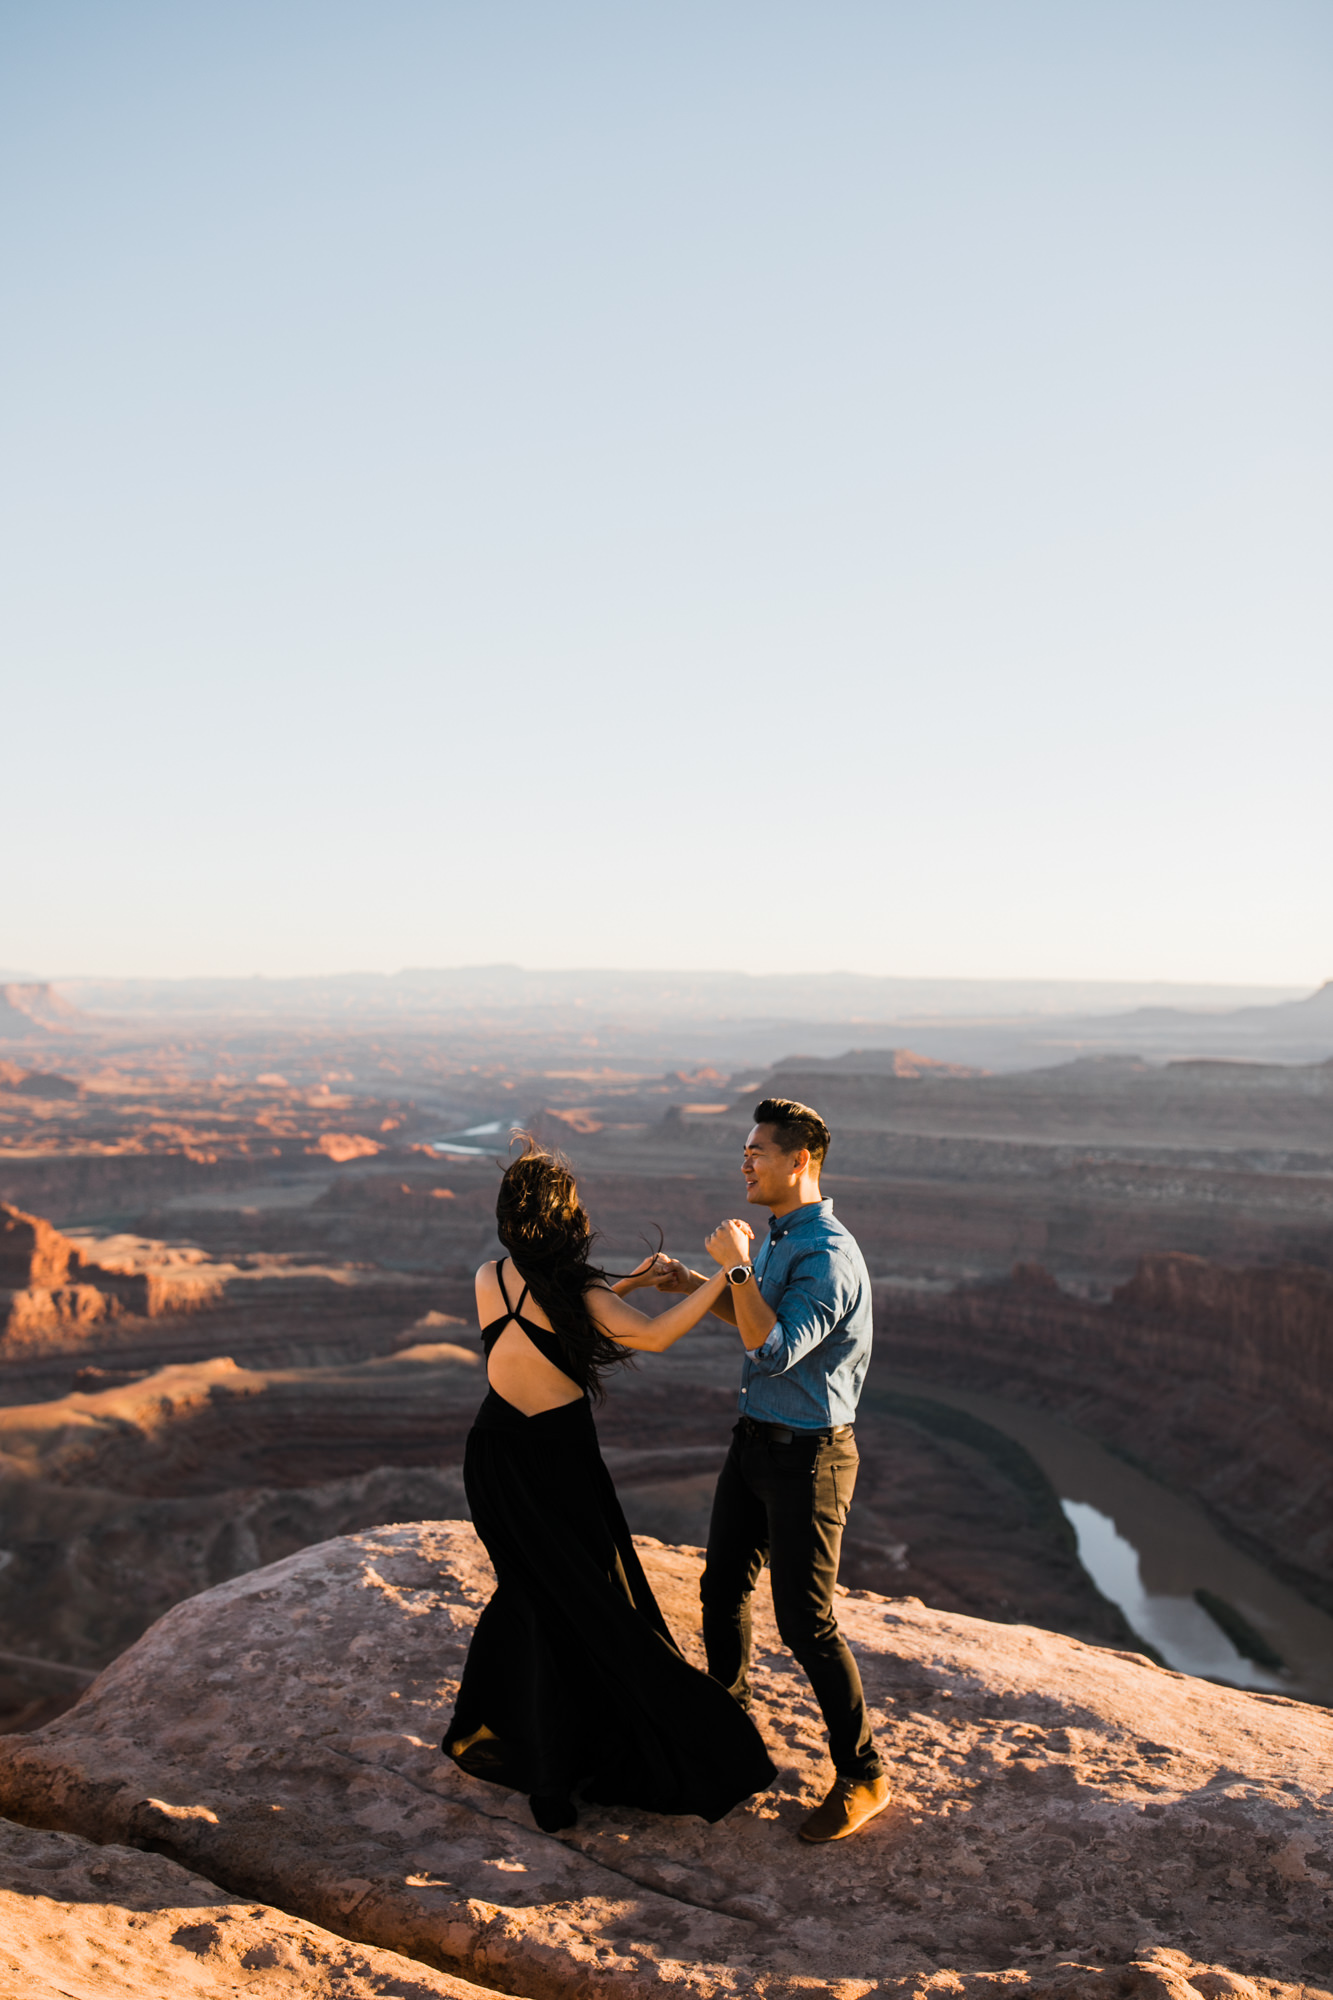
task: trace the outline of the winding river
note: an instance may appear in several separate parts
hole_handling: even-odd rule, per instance
[[[1076,1534],[1081,1563],[1103,1595],[1119,1605],[1134,1630],[1176,1670],[1234,1685],[1333,1706],[1333,1620],[1225,1540],[1196,1503],[1167,1489],[1059,1419],[985,1393],[957,1390],[896,1374],[887,1381],[890,1388],[966,1411],[1022,1446],[1047,1475]],[[1200,1588],[1233,1607],[1286,1665],[1280,1672],[1246,1659],[1194,1596]]]
[[[503,1156],[510,1136],[519,1128],[509,1120],[496,1118],[428,1142],[435,1151],[443,1156]],[[482,1139],[489,1143],[472,1143]]]

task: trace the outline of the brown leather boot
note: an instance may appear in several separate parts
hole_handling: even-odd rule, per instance
[[[892,1796],[888,1778],[881,1776],[875,1779],[863,1780],[839,1777],[821,1804],[799,1829],[799,1837],[810,1842],[825,1842],[845,1838],[853,1834],[885,1808]]]

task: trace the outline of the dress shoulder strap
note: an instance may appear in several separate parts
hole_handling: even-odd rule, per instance
[[[503,1267],[509,1258],[501,1258],[496,1265],[496,1276],[507,1311],[506,1318],[517,1318],[521,1312],[522,1306],[529,1294],[529,1285],[525,1282],[516,1306],[511,1306],[507,1289],[503,1276]]]

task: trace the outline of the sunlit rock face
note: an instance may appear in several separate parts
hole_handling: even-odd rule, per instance
[[[241,1357],[271,1368],[315,1368],[330,1362],[357,1362],[418,1341],[417,1327],[462,1323],[442,1306],[470,1301],[470,1286],[359,1262],[321,1261],[265,1250],[220,1260],[198,1246],[125,1233],[105,1236],[84,1230],[61,1231],[45,1218],[0,1201],[0,1404],[47,1403],[68,1391],[97,1390],[130,1377],[185,1364],[233,1365],[217,1357]],[[0,1459],[9,1448],[0,1436]]]
[[[118,1845],[100,1846],[68,1833],[35,1830],[0,1820],[0,1979],[7,2000],[184,2000],[210,2000],[243,1992],[254,2000],[378,2000],[477,2000],[483,1989],[392,1953],[352,1943],[282,1911],[228,1893],[158,1854]]]
[[[809,1688],[779,1644],[763,1592],[757,1615],[757,1715],[781,1772],[775,1787],[716,1824],[590,1807],[566,1837],[540,1834],[523,1798],[463,1777],[436,1750],[491,1571],[470,1526],[448,1521],[374,1530],[314,1547],[180,1604],[104,1673],[74,1709],[34,1735],[0,1741],[0,1809],[26,1823],[144,1847],[327,1931],[532,2000],[578,1995],[745,1994],[994,1993],[1196,1996],[1315,1993],[1329,1986],[1333,1843],[1333,1718],[1324,1710],[1182,1678],[1140,1659],[1027,1627],[1001,1626],[867,1593],[840,1598],[840,1617],[859,1660],[896,1791],[891,1809],[855,1840],[820,1850],[799,1843],[795,1827],[832,1778]],[[646,1566],[673,1627],[697,1659],[698,1552],[642,1541]]]
[[[114,1323],[193,1313],[222,1301],[227,1273],[211,1267],[203,1252],[151,1244],[146,1256],[133,1238],[107,1244],[101,1256],[98,1244],[78,1241],[54,1228],[48,1220],[0,1202],[0,1355],[8,1360],[14,1353],[64,1344]]]

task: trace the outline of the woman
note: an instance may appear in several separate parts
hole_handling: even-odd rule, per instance
[[[502,1177],[496,1227],[507,1256],[477,1272],[476,1295],[490,1387],[466,1444],[464,1478],[474,1524],[493,1562],[498,1587],[478,1621],[443,1750],[467,1773],[529,1794],[537,1825],[550,1832],[575,1824],[574,1789],[593,1801],[719,1819],[740,1800],[770,1784],[775,1772],[753,1723],[723,1687],[689,1665],[676,1646],[649,1587],[597,1443],[590,1396],[602,1396],[601,1375],[634,1353],[665,1350],[703,1318],[726,1286],[724,1272],[653,1319],[626,1304],[622,1294],[642,1286],[672,1284],[677,1267],[655,1257],[615,1284],[588,1261],[592,1231],[569,1170],[531,1143]]]

